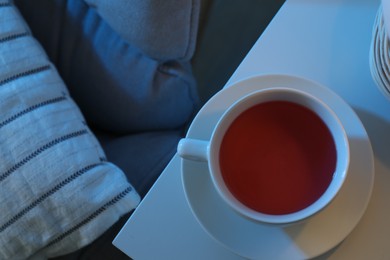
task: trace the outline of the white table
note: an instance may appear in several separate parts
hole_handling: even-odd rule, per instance
[[[373,81],[370,74],[368,58],[373,23],[380,0],[287,0],[265,31],[229,80],[227,86],[244,78],[259,74],[277,73],[295,75],[313,80],[330,88],[348,102],[359,116],[369,135],[375,155],[375,180],[373,193],[368,208],[360,222],[349,236],[337,247],[318,259],[390,259],[390,170],[390,99],[383,96]],[[211,238],[202,228],[191,213],[185,197],[181,180],[180,159],[176,154],[170,163],[114,241],[115,245],[134,259],[242,259]]]

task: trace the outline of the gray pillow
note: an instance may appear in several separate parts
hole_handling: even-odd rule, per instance
[[[151,0],[117,0],[113,1],[101,0],[84,0],[90,5],[95,8],[105,21],[127,41],[135,47],[139,48],[147,55],[154,59],[161,60],[188,60],[192,57],[195,47],[198,25],[200,2],[199,0],[175,0],[171,1]]]
[[[136,207],[140,198],[121,170],[106,160],[104,152],[86,124],[80,111],[69,95],[66,87],[37,41],[32,37],[25,23],[15,7],[4,2],[0,7],[0,161],[0,259],[23,259],[34,256],[41,259],[69,253],[88,244],[98,237],[123,215]]]
[[[64,80],[69,91],[83,113],[90,126],[116,134],[131,134],[149,131],[174,130],[181,128],[190,121],[199,104],[196,83],[192,73],[189,59],[192,54],[190,46],[195,45],[195,37],[189,37],[189,33],[194,34],[197,26],[197,8],[191,9],[191,2],[187,0],[175,7],[172,3],[178,1],[163,1],[159,4],[155,3],[148,8],[157,8],[153,12],[145,10],[142,1],[128,1],[128,3],[140,2],[128,10],[117,4],[123,1],[106,1],[107,7],[112,5],[122,15],[127,14],[127,22],[122,23],[136,39],[136,34],[131,28],[137,28],[140,32],[145,31],[138,42],[124,39],[103,17],[103,11],[98,5],[97,10],[80,0],[15,0],[34,34],[43,46]],[[160,24],[170,23],[170,28],[160,27],[154,17],[148,25],[146,17],[139,20],[130,17],[135,12],[141,15],[144,11],[160,17]],[[147,46],[164,56],[164,60],[153,58],[151,53],[141,48]],[[172,9],[168,16],[161,10],[159,16],[155,13],[161,4]],[[156,31],[146,35],[147,27],[151,30],[155,25]],[[176,14],[180,13],[179,7],[184,8],[183,14],[173,19]],[[169,44],[165,43],[173,36],[176,41]],[[176,25],[171,21],[179,19]]]

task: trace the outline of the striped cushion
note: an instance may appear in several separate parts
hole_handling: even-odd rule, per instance
[[[61,255],[75,250],[91,242],[117,221],[119,217],[133,209],[139,202],[140,198],[120,169],[106,161],[104,153],[96,139],[87,126],[81,113],[69,95],[66,87],[37,41],[33,38],[18,11],[13,5],[0,0],[0,213],[0,259],[24,259],[29,257],[46,258]]]

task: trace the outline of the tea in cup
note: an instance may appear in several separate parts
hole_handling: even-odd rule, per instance
[[[184,159],[208,162],[209,173],[214,187],[225,203],[244,216],[252,220],[270,224],[289,224],[304,220],[325,208],[339,192],[347,175],[349,163],[349,145],[346,133],[336,114],[321,100],[307,93],[298,90],[286,88],[273,88],[256,91],[240,99],[229,107],[217,123],[209,140],[201,140],[185,138],[180,141],[178,147],[178,154]]]

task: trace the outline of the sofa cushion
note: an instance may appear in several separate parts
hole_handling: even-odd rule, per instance
[[[80,0],[15,0],[35,36],[40,41],[63,78],[72,96],[80,108],[89,124],[94,127],[109,132],[117,134],[131,134],[149,131],[171,130],[183,127],[192,117],[198,105],[198,98],[195,81],[188,61],[173,59],[177,56],[170,56],[164,61],[153,59],[147,55],[136,46],[126,40],[103,19],[96,10]],[[169,46],[161,46],[161,51],[167,48],[174,50],[179,47],[180,43]],[[150,36],[149,41],[160,44],[162,39]],[[135,24],[126,25],[143,28],[144,24],[140,21]],[[188,19],[183,19],[183,26],[190,27]],[[164,28],[167,38],[172,28]],[[191,44],[195,44],[195,39],[191,38]]]
[[[80,111],[70,96],[63,82],[41,47],[32,36],[17,9],[9,3],[3,2],[0,6],[0,154],[1,161],[0,166],[0,259],[24,259],[32,256],[40,258],[52,257],[71,252],[92,242],[119,219],[124,214],[134,209],[141,199],[120,169],[106,160],[105,155],[97,140],[88,127]]]
[[[99,0],[85,0],[90,6],[94,7],[101,17],[124,39],[150,57],[159,60],[188,60],[192,57],[195,47],[198,24],[200,4],[200,0],[176,0],[172,1],[150,0],[140,0],[136,1],[120,0],[113,1]]]

